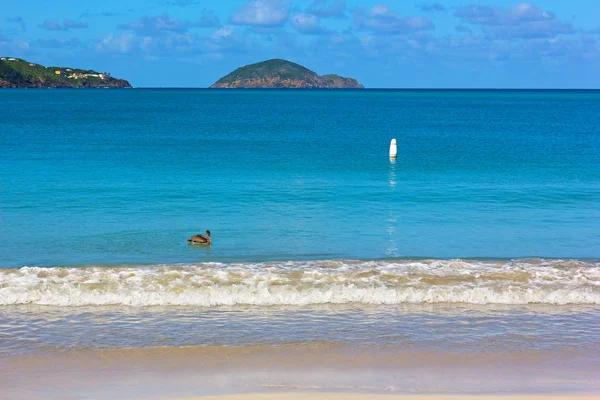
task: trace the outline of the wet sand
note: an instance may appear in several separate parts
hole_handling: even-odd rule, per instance
[[[355,398],[376,399],[398,398],[410,399],[409,395],[425,395],[434,397],[417,397],[422,400],[492,395],[501,395],[516,399],[518,395],[538,396],[551,394],[571,397],[575,395],[600,395],[600,384],[595,361],[600,358],[593,352],[577,354],[570,352],[554,353],[531,351],[516,351],[509,353],[457,353],[433,351],[425,349],[404,349],[397,346],[345,346],[332,343],[295,343],[281,346],[234,346],[172,347],[89,350],[49,353],[43,356],[22,356],[0,360],[0,385],[6,398],[23,399],[62,399],[66,398],[121,399],[146,399],[195,398],[199,396],[214,396],[221,400],[266,400],[272,398],[307,399],[334,398],[331,393],[352,393]]]

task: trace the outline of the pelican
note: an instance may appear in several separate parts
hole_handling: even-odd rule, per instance
[[[192,244],[200,244],[211,245],[211,235],[209,230],[206,230],[205,233],[206,237],[200,234],[195,235],[186,240]]]

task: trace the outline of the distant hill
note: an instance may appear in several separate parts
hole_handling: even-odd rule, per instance
[[[345,78],[335,74],[320,76],[314,72],[298,64],[281,59],[273,59],[249,65],[239,68],[215,82],[210,88],[323,88],[332,89],[365,88],[353,78]]]
[[[114,78],[109,73],[102,73],[91,70],[85,70],[76,68],[60,67],[47,67],[21,59],[8,57],[0,57],[0,88],[84,88],[103,87],[116,88],[132,88],[128,81],[121,79]]]

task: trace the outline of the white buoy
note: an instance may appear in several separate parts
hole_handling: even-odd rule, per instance
[[[392,139],[390,145],[390,150],[389,154],[390,158],[396,158],[397,156],[397,146],[396,139]]]

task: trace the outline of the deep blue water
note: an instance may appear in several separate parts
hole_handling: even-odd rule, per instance
[[[293,91],[137,90],[0,90],[0,267],[100,264],[327,259],[362,259],[434,257],[443,258],[600,258],[600,91]],[[214,243],[210,249],[188,246],[187,237],[211,229]],[[397,138],[399,155],[395,163],[388,158],[389,139]]]

